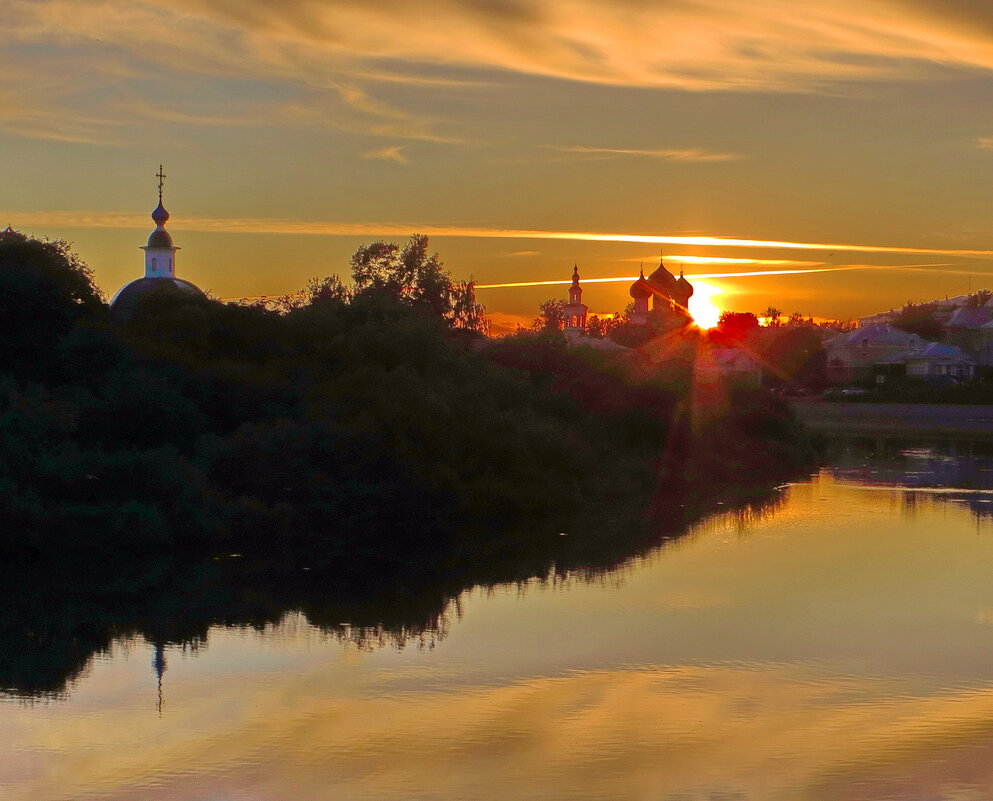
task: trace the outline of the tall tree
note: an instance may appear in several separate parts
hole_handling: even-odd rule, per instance
[[[437,254],[428,254],[428,236],[414,234],[402,249],[397,243],[377,242],[360,247],[350,259],[355,296],[382,295],[423,310],[445,320],[453,328],[470,330],[485,333],[484,307],[476,301],[474,281],[454,281],[449,272],[445,270]]]
[[[34,376],[45,370],[56,358],[58,345],[80,319],[103,316],[106,306],[94,282],[92,272],[66,241],[41,241],[8,230],[0,235],[0,304],[4,312],[0,315],[0,337],[4,344],[0,352],[0,370]]]

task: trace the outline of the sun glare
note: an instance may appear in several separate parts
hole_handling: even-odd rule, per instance
[[[714,298],[721,294],[721,290],[716,286],[697,280],[693,281],[694,295],[689,299],[688,310],[696,325],[704,329],[714,328],[718,323],[723,310],[713,302]]]

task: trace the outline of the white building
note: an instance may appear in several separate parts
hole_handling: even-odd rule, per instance
[[[156,225],[142,249],[144,253],[145,275],[125,285],[113,297],[110,304],[111,317],[121,322],[129,320],[142,301],[151,294],[166,293],[191,299],[205,298],[204,293],[195,284],[175,277],[176,255],[178,250],[165,226],[170,216],[162,204],[162,192],[165,175],[160,164],[158,191],[159,203],[150,216]]]

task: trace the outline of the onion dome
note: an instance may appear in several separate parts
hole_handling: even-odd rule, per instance
[[[635,299],[642,298],[648,298],[652,296],[653,292],[651,287],[646,279],[642,270],[639,275],[639,277],[631,286],[629,292],[630,296]]]
[[[671,274],[660,259],[659,267],[647,278],[648,282],[655,286],[661,292],[670,297],[672,292],[676,287],[677,281],[675,277]]]
[[[679,278],[676,283],[677,286],[680,291],[687,299],[693,295],[694,291],[693,287],[685,277],[681,269]]]
[[[152,232],[149,237],[147,243],[147,248],[174,248],[173,241],[170,234],[163,228],[159,227]]]
[[[147,243],[147,247],[152,248],[173,248],[173,241],[170,234],[164,228],[164,224],[171,217],[162,204],[160,196],[159,203],[151,215],[152,220],[156,223],[156,227],[149,237]]]
[[[150,296],[170,297],[186,300],[206,299],[205,293],[193,283],[173,277],[143,277],[130,282],[120,289],[111,300],[110,305],[111,317],[119,322],[124,322],[132,318],[137,308]]]

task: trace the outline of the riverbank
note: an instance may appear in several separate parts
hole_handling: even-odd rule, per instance
[[[909,436],[966,436],[993,439],[993,405],[909,404],[888,404],[829,402],[814,400],[799,400],[789,402],[794,414],[809,430],[819,433],[834,433],[897,434]]]

